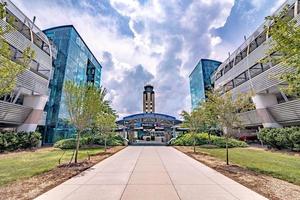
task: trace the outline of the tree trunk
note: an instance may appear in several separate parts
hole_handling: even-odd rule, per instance
[[[228,136],[226,136],[226,164],[229,165],[229,156],[228,143]]]
[[[196,139],[194,135],[193,146],[193,150],[195,154],[196,152]]]
[[[75,153],[75,163],[78,163],[78,154],[80,143],[80,131],[78,131],[77,134],[76,148]]]
[[[107,150],[107,140],[105,136],[104,141],[105,153]]]

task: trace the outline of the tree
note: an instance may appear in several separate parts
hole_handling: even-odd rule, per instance
[[[0,16],[1,20],[5,20],[7,23],[6,25],[0,27],[0,64],[1,62],[0,69],[0,97],[11,92],[16,86],[17,76],[25,71],[28,67],[31,61],[35,56],[34,51],[30,49],[30,47],[26,48],[23,52],[21,57],[15,58],[15,60],[12,60],[13,55],[9,45],[5,39],[5,35],[11,32],[15,31],[12,25],[14,20],[13,17],[8,17],[6,13],[5,4],[0,3]]]
[[[182,126],[188,128],[189,128],[189,132],[190,132],[193,138],[193,148],[194,154],[196,151],[196,135],[198,132],[203,126],[203,122],[200,117],[197,109],[195,109],[195,110],[191,112],[191,114],[185,111],[182,111],[181,115],[183,118],[183,122]]]
[[[99,89],[91,84],[77,84],[71,81],[66,81],[64,86],[65,96],[65,101],[69,115],[71,124],[75,126],[76,130],[76,138],[75,159],[74,159],[77,164],[77,160],[80,143],[81,133],[86,129],[92,126],[97,116],[103,109],[103,100],[104,102],[103,92],[102,88]]]
[[[107,149],[107,140],[114,132],[115,127],[116,129],[116,122],[115,124],[116,119],[116,115],[112,113],[108,113],[104,112],[105,113],[99,113],[96,118],[95,122],[95,126],[96,128],[99,132],[104,138],[104,141],[105,153]]]
[[[271,21],[272,24],[269,30],[269,34],[271,35],[270,45],[271,47],[267,53],[270,55],[275,52],[279,54],[279,56],[275,58],[272,58],[275,63],[280,63],[284,66],[293,68],[293,71],[289,71],[285,73],[280,76],[281,79],[288,83],[288,87],[284,89],[287,94],[299,96],[300,94],[300,28],[298,24],[297,26],[297,21],[288,16],[288,6],[278,15],[270,16],[266,18]]]
[[[208,96],[207,100],[204,102],[202,104],[199,112],[204,116],[203,120],[208,124],[217,123],[223,129],[224,135],[226,139],[226,163],[229,164],[228,140],[228,138],[234,134],[234,129],[240,128],[242,127],[242,123],[239,117],[238,118],[238,113],[247,111],[254,108],[253,104],[250,100],[250,95],[239,95],[234,101],[230,92],[227,93],[222,96],[216,91],[212,92],[209,92],[207,96]]]

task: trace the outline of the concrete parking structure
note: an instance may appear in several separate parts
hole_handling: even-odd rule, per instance
[[[252,200],[260,200],[267,199],[260,195],[193,159],[171,147],[161,146],[130,146],[82,173],[58,186],[37,198],[38,200],[55,199],[86,199],[98,199],[113,200],[117,199],[132,200],[163,200],[184,199],[188,200],[193,199],[220,199],[225,200],[229,199]]]

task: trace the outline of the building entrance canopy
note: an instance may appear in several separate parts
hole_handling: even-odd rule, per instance
[[[168,142],[171,138],[175,136],[176,132],[177,125],[181,124],[181,121],[172,116],[163,114],[155,113],[139,113],[141,114],[136,114],[124,117],[122,120],[116,121],[119,127],[119,131],[124,133],[124,137],[130,140],[130,142],[143,141],[149,141],[147,140],[156,141],[161,141]]]
[[[181,123],[181,121],[176,119],[175,117],[168,115],[156,113],[139,113],[141,114],[136,114],[124,117],[122,120],[117,121],[117,124],[125,127],[129,129],[133,129],[150,128],[163,129],[170,128]]]

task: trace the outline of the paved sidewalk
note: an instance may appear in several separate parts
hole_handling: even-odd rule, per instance
[[[180,199],[185,200],[218,200],[216,199],[225,200],[233,199],[248,200],[260,200],[267,199],[234,181],[178,151],[171,147],[152,147],[130,146],[101,162],[90,169],[67,181],[37,198],[39,200],[58,200],[62,199],[71,200],[116,200],[120,199],[129,200],[176,200]]]

